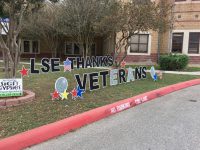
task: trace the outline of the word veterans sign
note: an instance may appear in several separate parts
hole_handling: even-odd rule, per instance
[[[22,96],[23,94],[23,88],[22,79],[0,79],[0,97],[7,97],[18,96]]]
[[[83,74],[83,77],[82,77],[78,74],[75,75],[75,78],[78,86],[82,89],[86,90],[86,84],[89,83],[89,89],[90,91],[97,90],[102,86],[104,88],[108,86],[108,85],[113,86],[120,84],[129,82],[142,79],[145,79],[147,75],[146,74],[146,67],[141,67],[133,69],[131,67],[127,69],[117,69],[105,70],[105,71],[89,73]]]
[[[108,86],[108,85],[113,86],[124,83],[126,83],[137,80],[144,79],[147,77],[146,72],[146,67],[139,67],[139,68],[132,69],[134,68],[122,69],[114,69],[97,72],[90,73],[86,73],[82,75],[78,74],[76,74],[74,75],[77,85],[71,92],[69,91],[70,92],[67,91],[68,87],[68,80],[64,77],[59,78],[55,83],[55,90],[53,94],[52,92],[52,99],[57,99],[61,98],[62,100],[67,99],[68,99],[68,95],[71,94],[72,95],[72,99],[83,98],[83,92],[84,94],[87,88],[86,86],[88,85],[89,87],[89,91],[97,90],[101,88],[100,87],[104,88]]]

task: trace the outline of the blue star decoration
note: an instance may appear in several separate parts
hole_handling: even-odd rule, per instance
[[[85,90],[81,89],[78,85],[77,87],[77,97],[78,97],[82,99],[83,99],[83,93],[85,93]]]
[[[72,63],[67,57],[66,61],[62,62],[64,63],[64,72],[69,71],[71,72],[72,68],[71,70],[71,65]]]
[[[158,79],[158,77],[156,73],[154,76],[154,81],[157,81]]]

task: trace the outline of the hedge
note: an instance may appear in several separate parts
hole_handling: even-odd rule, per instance
[[[178,70],[182,70],[187,67],[189,61],[189,57],[187,55],[181,54],[169,54],[167,55],[161,55],[159,62],[160,68],[160,69],[165,70],[169,70],[173,71]]]

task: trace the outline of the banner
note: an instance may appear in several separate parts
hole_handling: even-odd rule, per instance
[[[23,86],[22,79],[0,79],[0,97],[7,97],[18,96],[22,96],[23,94]]]

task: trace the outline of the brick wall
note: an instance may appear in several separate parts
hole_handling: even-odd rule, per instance
[[[125,61],[129,64],[140,64],[151,65],[156,63],[157,61],[157,53],[153,53],[150,55],[128,55],[125,59]],[[118,58],[118,59],[119,60],[121,57]]]
[[[39,59],[46,58],[52,58],[52,54],[50,53],[41,53],[39,54],[22,54],[21,56],[21,60],[23,60],[33,58]],[[68,57],[77,57],[77,54],[76,56],[74,55],[72,55],[68,56],[63,54],[60,55],[58,54],[57,58],[60,58],[62,60],[66,59]]]
[[[200,65],[200,56],[190,56],[189,59],[190,57],[189,64],[191,64],[198,65],[196,64]]]

